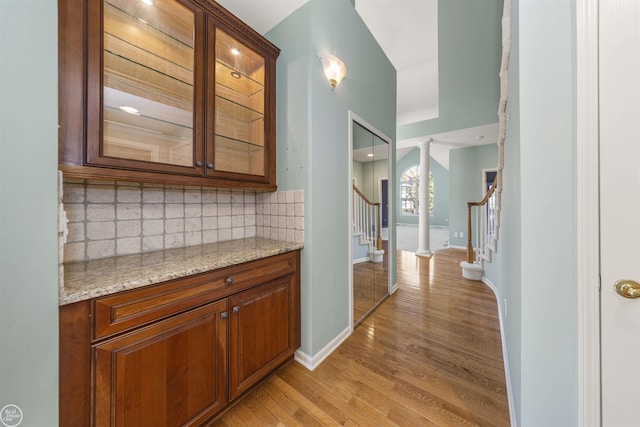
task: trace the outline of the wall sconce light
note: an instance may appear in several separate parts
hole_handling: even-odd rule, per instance
[[[347,73],[346,67],[342,61],[335,56],[327,54],[323,54],[318,56],[320,56],[325,74],[328,80],[331,87],[334,88],[343,80]]]

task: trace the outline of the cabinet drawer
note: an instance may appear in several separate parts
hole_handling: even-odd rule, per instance
[[[237,292],[296,271],[297,265],[296,258],[297,252],[294,251],[209,272],[95,299],[92,308],[94,321],[93,340],[98,340],[173,315],[214,300],[226,297]]]

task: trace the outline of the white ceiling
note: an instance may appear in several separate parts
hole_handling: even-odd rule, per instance
[[[371,147],[356,149],[353,150],[353,160],[362,163],[373,161],[388,159],[389,155],[389,150],[387,144],[383,144],[381,145],[376,145]]]
[[[396,146],[396,161],[402,158],[418,145],[422,141],[431,141],[430,150],[430,156],[436,160],[447,169],[449,168],[449,150],[451,149],[497,143],[498,134],[499,129],[498,122],[494,124],[484,125],[455,131],[436,134],[426,137],[397,141]],[[354,160],[361,162],[384,159],[388,158],[386,146],[383,144],[372,147],[362,148],[353,150],[353,156]],[[369,154],[375,154],[371,158]]]
[[[355,4],[357,11],[397,71],[397,121],[399,125],[438,117],[438,85],[437,0],[356,0]],[[263,35],[308,0],[218,0],[219,3]]]
[[[431,140],[430,152],[430,156],[436,160],[447,169],[449,168],[449,150],[453,148],[459,148],[497,143],[499,128],[498,122],[493,124],[485,125],[443,133],[435,134],[419,138],[402,140],[396,142],[396,156],[398,160],[421,142],[427,140]]]
[[[401,125],[438,117],[438,39],[437,0],[355,0],[356,10],[396,69],[397,73],[397,124]],[[217,0],[220,4],[263,35],[308,0]],[[448,169],[448,150],[453,147],[460,147],[497,142],[498,125],[491,125],[423,137],[420,140],[433,139],[431,147],[431,155]],[[419,140],[414,140],[397,141],[397,157],[400,158],[418,144]]]
[[[305,3],[308,0],[215,0],[220,4],[243,21],[260,34],[264,34]]]
[[[438,35],[437,0],[355,0],[356,9],[371,32],[396,69],[397,73],[397,125],[426,120],[438,117]]]

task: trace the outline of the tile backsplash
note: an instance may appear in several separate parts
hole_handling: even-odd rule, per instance
[[[64,180],[63,205],[67,215],[69,232],[64,249],[64,262],[70,261],[94,259],[245,238],[259,237],[303,243],[304,238],[304,199],[302,190],[294,190],[265,193],[260,192],[153,184],[75,180]]]

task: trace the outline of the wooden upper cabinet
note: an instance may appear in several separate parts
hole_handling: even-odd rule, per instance
[[[202,0],[59,0],[60,168],[70,177],[257,189],[275,191],[275,63],[280,50],[213,1]]]
[[[265,58],[211,23],[208,34],[215,38],[215,56],[211,61],[210,67],[216,71],[208,77],[213,79],[211,86],[215,87],[215,117],[210,117],[208,122],[214,122],[214,139],[208,141],[207,166],[210,171],[238,173],[259,176],[264,176],[266,171],[265,154]]]

